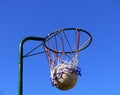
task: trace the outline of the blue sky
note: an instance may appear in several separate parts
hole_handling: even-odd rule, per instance
[[[120,64],[120,43],[119,45],[120,37],[120,1],[118,0],[58,0],[60,1],[55,0],[0,0],[0,45],[1,43],[0,50],[0,55],[1,53],[0,60],[0,95],[17,95],[18,91],[18,56],[19,44],[22,39],[28,36],[35,36],[44,37],[48,34],[60,28],[75,27],[84,29],[90,32],[93,37],[93,41],[89,48],[79,53],[79,65],[82,70],[82,76],[78,80],[77,85],[72,89],[68,91],[61,91],[51,86],[49,75],[49,66],[45,55],[43,54],[27,58],[24,59],[24,95],[50,95],[48,94],[55,95],[120,95],[120,68],[119,70]],[[40,43],[31,41],[31,42],[26,43],[24,47],[25,51],[29,51],[35,45]],[[40,51],[43,49],[41,48],[38,50]]]

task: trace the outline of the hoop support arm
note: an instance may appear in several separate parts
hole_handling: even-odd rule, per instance
[[[19,72],[18,79],[19,77],[18,82],[18,95],[23,95],[23,47],[24,43],[30,40],[37,41],[45,41],[45,38],[37,37],[30,36],[25,38],[20,42],[19,47]]]

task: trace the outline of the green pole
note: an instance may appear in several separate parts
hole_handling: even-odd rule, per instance
[[[28,40],[39,41],[43,41],[46,39],[44,38],[38,37],[34,37],[30,36],[25,38],[20,42],[19,49],[19,68],[18,81],[18,95],[23,95],[23,49],[24,43],[28,41]]]

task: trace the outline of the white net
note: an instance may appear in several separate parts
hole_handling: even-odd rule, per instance
[[[50,66],[50,75],[53,86],[57,86],[56,87],[62,90],[67,90],[73,87],[75,84],[77,80],[77,76],[80,75],[81,75],[81,70],[78,66],[78,52],[79,52],[87,47],[88,47],[92,40],[91,35],[87,32],[83,30],[75,28],[69,28],[67,29],[61,29],[54,32],[50,34],[46,37],[46,41],[42,43],[44,43],[44,47],[48,61],[48,62]]]
[[[63,90],[69,90],[69,89],[73,88],[77,81],[78,75],[81,75],[81,71],[79,67],[78,69],[78,66],[77,53],[69,62],[65,60],[60,59],[57,61],[57,65],[52,68],[51,68],[50,72],[51,70],[51,80],[54,87],[55,85],[58,89]]]

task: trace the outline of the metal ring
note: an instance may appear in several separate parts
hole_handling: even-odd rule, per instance
[[[50,51],[54,52],[54,53],[63,53],[62,51],[57,51],[50,48],[46,45],[46,43],[48,40],[52,39],[54,36],[63,31],[67,31],[67,30],[75,30],[79,32],[83,32],[86,33],[89,36],[90,39],[89,39],[89,43],[84,48],[80,48],[78,50],[75,50],[75,51],[65,51],[64,53],[76,53],[76,52],[79,52],[87,48],[91,44],[92,41],[92,37],[90,33],[84,30],[79,28],[62,28],[55,31],[55,32],[53,32],[47,35],[47,36],[45,37],[45,41],[43,43],[46,48],[47,49]],[[51,36],[51,37],[50,36]],[[49,37],[50,37],[50,38]],[[49,38],[49,39],[48,39]]]

